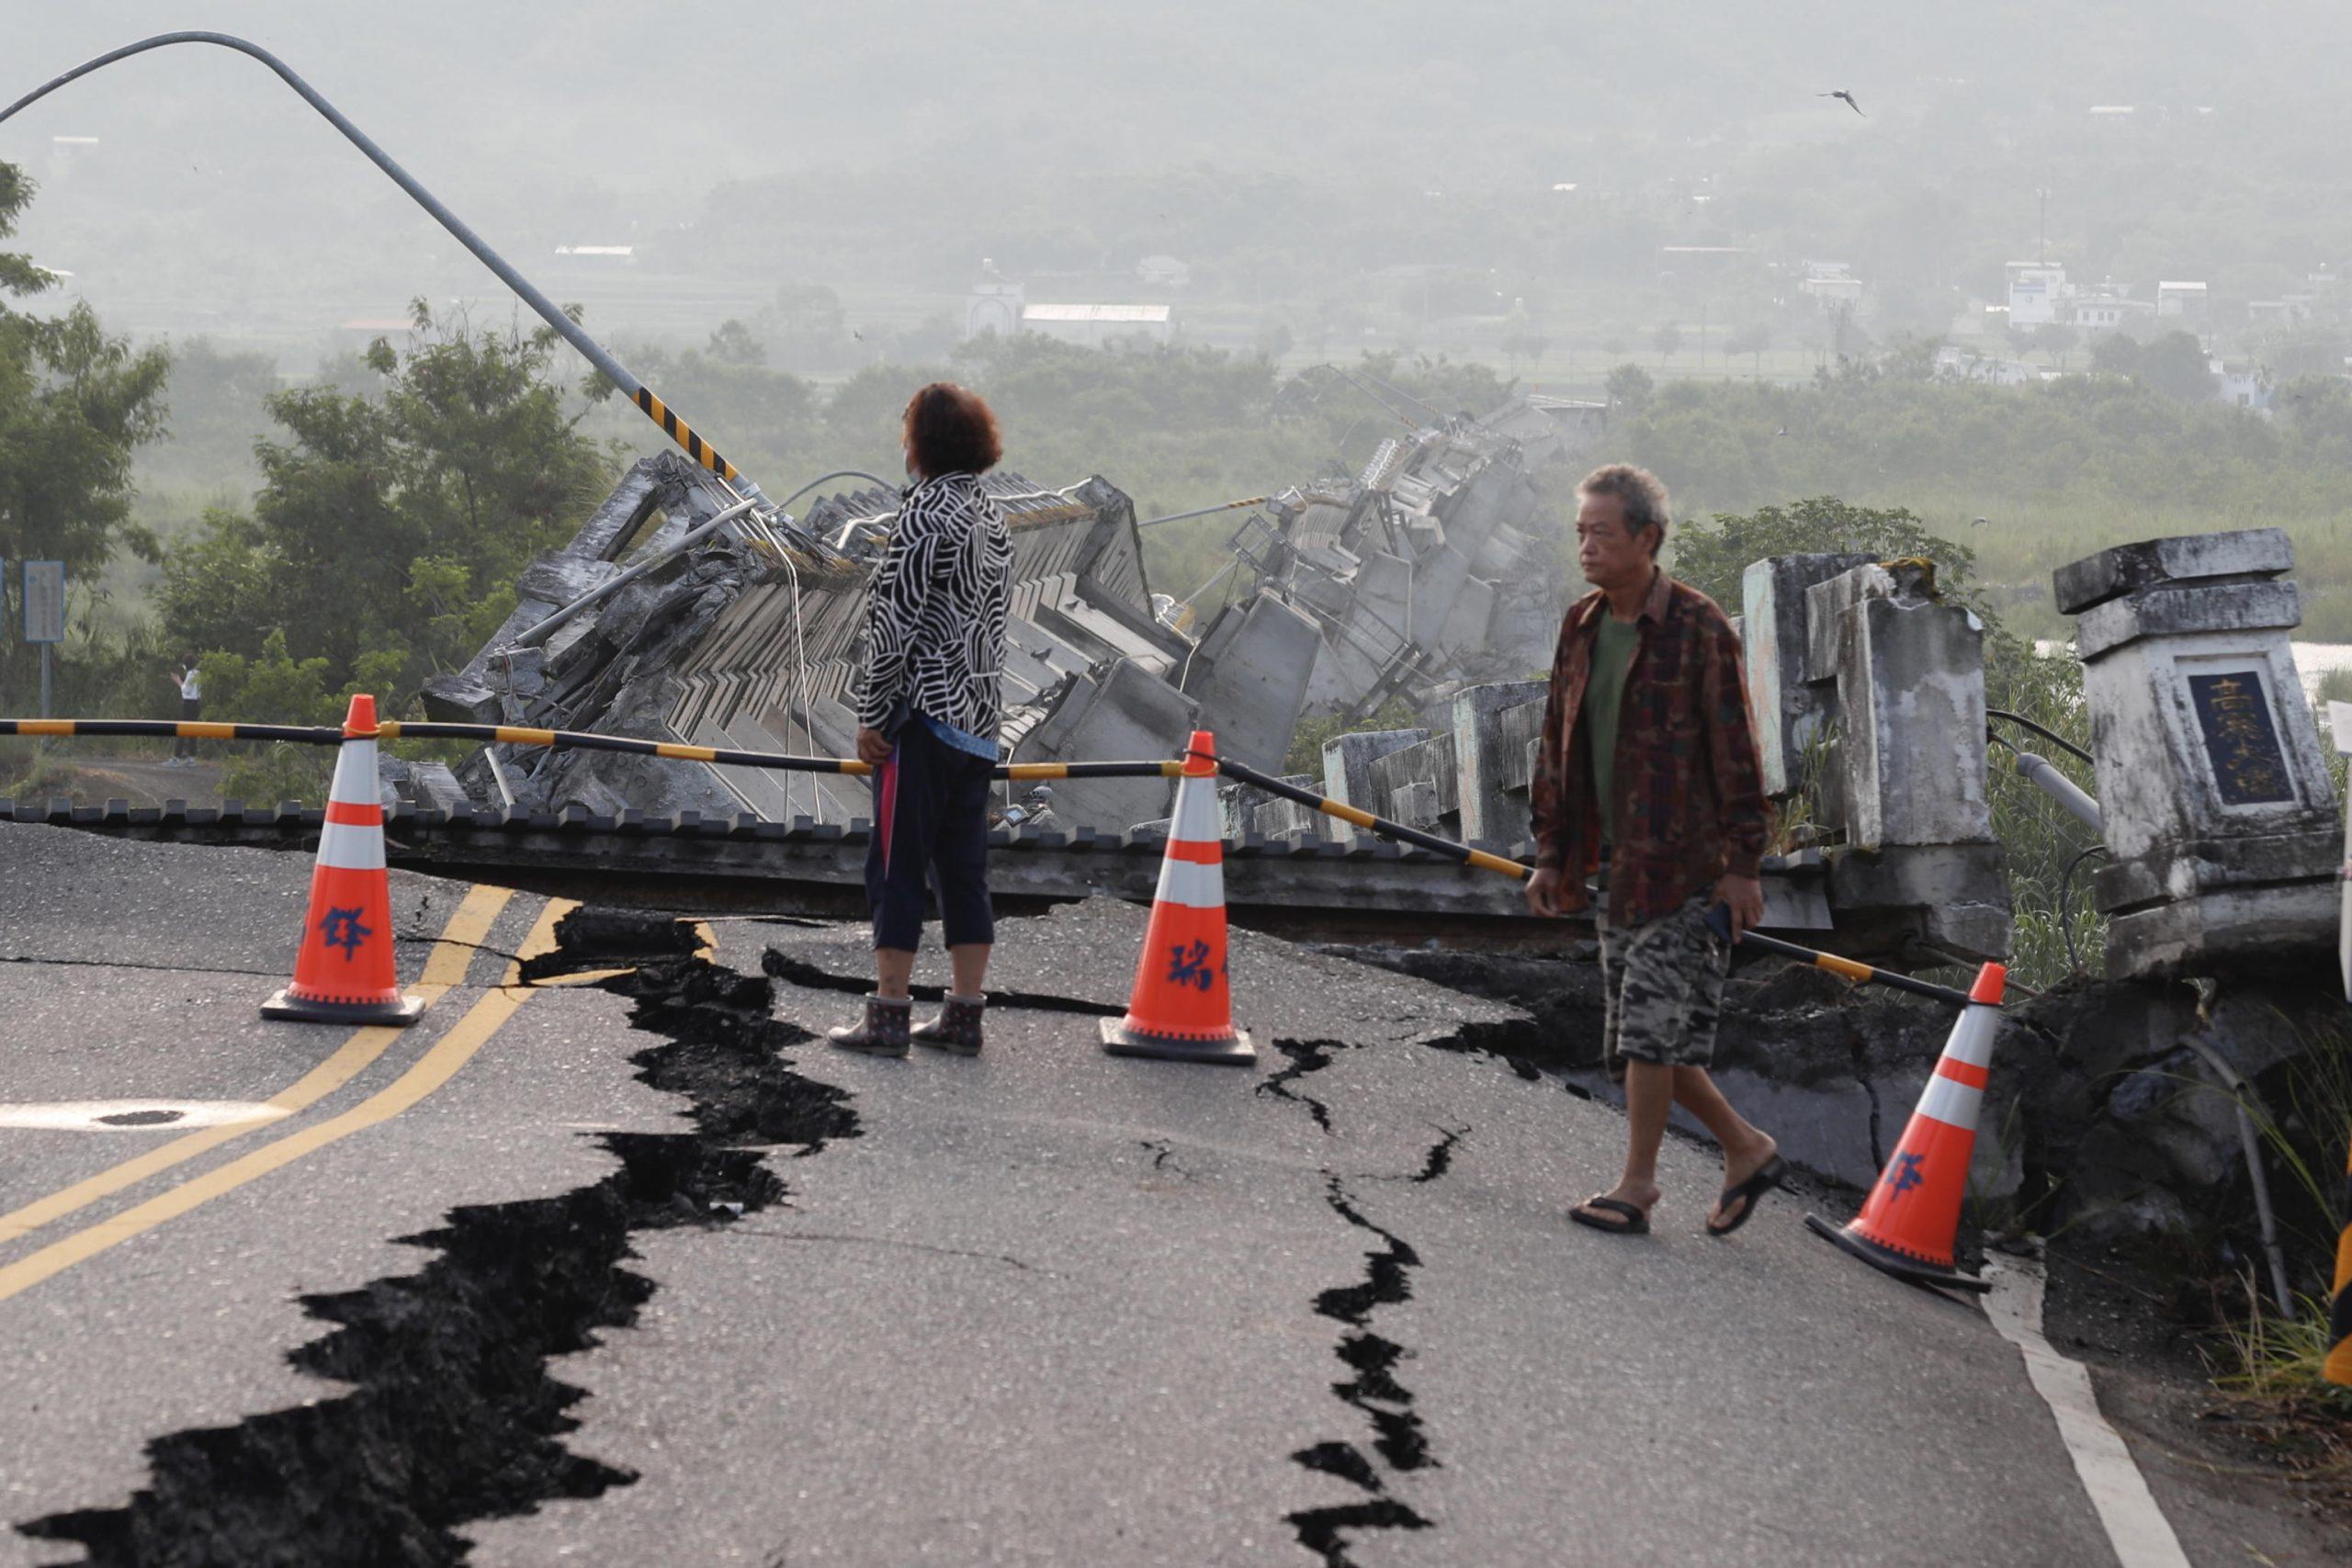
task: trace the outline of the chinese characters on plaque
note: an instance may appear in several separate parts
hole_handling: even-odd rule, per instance
[[[2187,674],[2186,681],[2224,806],[2240,806],[2292,802],[2297,798],[2267,696],[2256,671]]]

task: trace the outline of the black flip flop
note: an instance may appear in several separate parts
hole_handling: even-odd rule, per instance
[[[1718,1210],[1732,1202],[1744,1200],[1736,1214],[1720,1227],[1710,1222],[1705,1227],[1709,1235],[1719,1237],[1728,1236],[1739,1229],[1755,1212],[1764,1194],[1785,1184],[1789,1172],[1785,1160],[1776,1155],[1740,1182],[1722,1190],[1717,1206]]]
[[[1645,1235],[1650,1229],[1648,1216],[1644,1211],[1628,1201],[1605,1195],[1589,1199],[1567,1212],[1569,1219],[1577,1224],[1611,1235]],[[1598,1210],[1624,1216],[1624,1223],[1619,1224],[1600,1220],[1587,1213],[1586,1210]]]

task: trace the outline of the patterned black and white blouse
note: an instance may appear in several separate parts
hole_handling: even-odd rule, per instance
[[[902,701],[914,711],[982,739],[994,740],[1001,722],[1001,676],[1006,637],[1012,548],[1004,515],[973,474],[953,473],[923,480],[908,490],[883,560],[869,585],[865,624],[866,666],[857,718],[861,727],[882,730]]]

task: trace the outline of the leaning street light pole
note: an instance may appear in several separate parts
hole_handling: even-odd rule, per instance
[[[629,370],[306,82],[269,51],[234,36],[210,31],[179,31],[154,36],[100,55],[57,77],[0,109],[0,123],[59,88],[111,63],[155,49],[177,43],[209,43],[244,53],[267,66],[400,186],[598,370],[624,392],[699,465],[754,501],[763,500],[758,487],[710,446]]]

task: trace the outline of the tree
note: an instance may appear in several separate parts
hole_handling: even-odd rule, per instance
[[[2258,351],[2261,361],[2280,382],[2309,375],[2344,375],[2352,345],[2344,333],[2331,327],[2304,325],[2272,333],[2259,341]]]
[[[2129,373],[2133,380],[2149,389],[2181,402],[2203,402],[2215,398],[2217,387],[2208,356],[2195,335],[2177,330],[2140,348],[2135,367]]]
[[[1653,346],[1662,357],[1670,360],[1682,346],[1683,335],[1679,324],[1668,321],[1657,328],[1652,337]]]
[[[1273,361],[1279,361],[1289,353],[1295,343],[1294,335],[1288,323],[1278,317],[1269,317],[1258,327],[1253,339],[1253,350],[1259,356]]]
[[[1771,334],[1769,327],[1759,322],[1739,330],[1732,334],[1724,344],[1724,353],[1733,355],[1748,353],[1752,358],[1752,374],[1760,375],[1760,355],[1771,346]]]
[[[2079,334],[2073,327],[2058,322],[2040,324],[2031,330],[2030,341],[2033,347],[2050,355],[2062,372],[2065,367],[2068,356],[2079,343]]]
[[[1655,383],[1650,375],[1636,364],[1628,363],[1618,366],[1608,374],[1605,382],[1605,397],[1611,411],[1628,417],[1637,416],[1646,410],[1653,397]]]
[[[705,351],[706,355],[716,363],[734,368],[764,368],[767,357],[767,351],[740,319],[729,318],[711,335]]]
[[[2128,379],[2136,378],[2141,366],[2143,352],[2142,345],[2130,336],[2119,332],[2107,334],[2093,344],[2091,357],[2092,369],[2098,373],[2120,376]]]
[[[608,482],[616,459],[577,430],[583,410],[568,407],[552,365],[560,341],[550,330],[473,330],[466,321],[436,321],[422,300],[413,303],[414,332],[404,355],[379,338],[367,355],[382,391],[372,398],[314,386],[274,395],[268,409],[289,439],[257,444],[264,481],[250,516],[215,510],[188,546],[168,558],[158,604],[175,643],[263,660],[273,632],[283,636],[271,663],[324,661],[319,680],[328,692],[356,680],[379,692],[412,689],[430,673],[462,663],[513,607],[514,577],[530,559],[565,540]]]
[[[1516,299],[1503,321],[1499,345],[1509,367],[1515,372],[1523,360],[1540,363],[1548,344],[1523,299]]]
[[[850,364],[854,345],[837,291],[826,285],[797,281],[781,284],[775,294],[774,317],[777,344],[787,365],[804,370],[830,370]]]
[[[132,452],[162,434],[169,355],[158,347],[135,352],[128,340],[108,335],[85,304],[56,319],[41,319],[16,310],[6,301],[44,292],[55,280],[21,254],[0,253],[0,560],[52,559],[64,561],[69,581],[91,582],[120,549],[153,561],[160,550],[153,533],[130,522]],[[28,205],[35,188],[15,165],[0,163],[0,240],[15,232],[15,218]],[[0,592],[1,626],[16,629],[15,573],[6,592]]]

